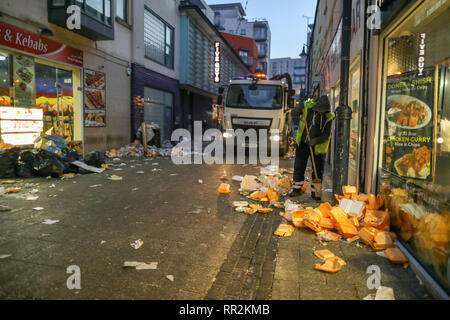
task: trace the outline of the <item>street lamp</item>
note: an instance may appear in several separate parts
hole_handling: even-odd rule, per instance
[[[305,49],[305,45],[304,43],[302,52],[299,56],[302,58],[306,58],[307,56]]]

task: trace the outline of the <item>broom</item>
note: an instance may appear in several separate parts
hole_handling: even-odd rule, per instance
[[[305,119],[305,124],[309,145],[312,163],[313,163],[313,167],[315,176],[315,179],[313,179],[313,183],[315,187],[315,193],[320,199],[321,197],[322,187],[322,183],[321,179],[318,178],[317,172],[314,155],[312,147],[310,144],[311,138],[310,140],[310,135],[308,126],[307,119]]]

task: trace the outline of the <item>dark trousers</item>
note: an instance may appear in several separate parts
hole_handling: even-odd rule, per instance
[[[294,188],[300,188],[305,182],[305,172],[308,161],[310,157],[310,151],[309,147],[306,143],[302,143],[296,147],[296,153],[294,167]],[[320,155],[315,155],[314,158],[316,166],[318,178],[321,179],[323,178],[324,165],[325,161],[325,153]],[[315,179],[314,168],[312,174],[312,179]],[[314,153],[314,146],[313,151]]]

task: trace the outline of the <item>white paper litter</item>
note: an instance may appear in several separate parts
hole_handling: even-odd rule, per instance
[[[249,203],[246,201],[234,201],[233,203],[233,207],[248,207]]]
[[[5,255],[0,255],[0,259],[4,259],[9,257],[12,255],[10,254],[3,254]]]
[[[31,194],[35,194],[39,192],[39,190],[38,189],[34,189],[29,192]]]
[[[132,191],[138,191],[140,189],[138,188],[133,188]]]
[[[33,210],[37,211],[41,211],[45,209],[42,207],[35,207],[37,208],[33,208]]]
[[[113,169],[113,171],[123,171],[123,169],[119,168],[115,168],[117,169]]]
[[[172,275],[167,275],[166,278],[172,282],[174,282],[174,276]]]
[[[365,203],[360,201],[355,201],[348,199],[342,199],[340,202],[339,207],[343,210],[350,216],[354,216],[358,218],[362,217],[364,209],[365,209]]]
[[[199,179],[198,182],[199,184],[203,184],[203,180]]]
[[[26,199],[26,201],[34,201],[38,199],[40,197],[38,196],[27,196]]]
[[[123,178],[119,176],[113,175],[111,176],[107,179],[114,181],[119,181],[123,180]]]
[[[43,224],[50,225],[51,225],[55,224],[59,222],[59,220],[52,220],[48,219],[44,221]]]
[[[386,254],[382,251],[377,251],[376,254],[382,257],[387,258]]]
[[[179,174],[177,174],[170,174],[170,176],[175,176]]]
[[[48,187],[50,188],[56,188],[55,184],[53,184]]]
[[[95,188],[104,186],[101,184],[96,184],[98,185],[93,185],[89,187],[91,188]]]
[[[152,163],[153,166],[158,166],[160,164],[158,163]]]
[[[375,296],[375,300],[395,300],[393,288],[380,286],[377,291]]]
[[[101,173],[105,171],[105,168],[98,168],[91,166],[88,165],[83,162],[79,161],[74,161],[71,163],[85,170],[90,171],[96,173]]]
[[[140,174],[144,174],[146,172],[142,171],[138,171],[135,173]]]
[[[100,242],[101,245],[107,242],[103,240]]]
[[[232,179],[233,181],[242,182],[242,181],[244,178],[245,177],[239,176],[233,176]]]
[[[156,168],[151,171],[153,172],[162,171],[162,169],[156,169]]]
[[[236,207],[235,211],[238,212],[245,212],[246,209],[248,209],[248,207],[244,207],[242,206],[240,207]]]
[[[158,262],[152,262],[148,264],[143,262],[128,261],[124,262],[123,268],[124,267],[135,267],[136,270],[156,270],[158,265]]]
[[[130,244],[132,248],[136,249],[136,250],[140,248],[143,244],[144,242],[140,239],[139,239],[134,242]]]

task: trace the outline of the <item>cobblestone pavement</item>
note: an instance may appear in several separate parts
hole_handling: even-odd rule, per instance
[[[296,229],[291,238],[278,238],[272,234],[283,219],[277,210],[270,214],[250,215],[233,212],[232,202],[240,199],[238,183],[232,181],[232,194],[219,196],[217,189],[224,169],[230,178],[234,175],[258,174],[260,167],[251,165],[208,165],[175,166],[170,160],[157,159],[149,161],[127,161],[122,171],[80,176],[70,180],[35,178],[23,183],[40,183],[37,201],[24,201],[24,195],[30,190],[25,188],[18,194],[0,196],[0,202],[8,205],[14,210],[0,213],[0,255],[12,255],[0,260],[0,299],[359,299],[372,292],[366,288],[366,267],[372,264],[378,264],[382,271],[382,285],[393,287],[397,299],[424,299],[427,294],[410,269],[393,265],[367,248],[357,248],[342,242],[331,243],[326,247],[348,262],[338,274],[330,275],[312,269],[317,261],[313,254],[313,247],[321,248],[312,231]],[[81,290],[69,290],[65,284],[69,275],[66,270],[72,264],[81,268]],[[122,268],[124,261],[158,262],[158,269],[140,271]],[[138,250],[131,248],[130,243],[141,238],[145,244]],[[124,181],[111,181],[106,178],[112,174],[122,176]],[[292,161],[282,161],[280,167],[292,168]],[[54,225],[42,224],[47,219],[60,220]],[[299,201],[308,202],[310,198],[305,194]],[[168,281],[166,275],[174,275],[174,282]],[[43,211],[34,211],[34,207],[44,207]]]

